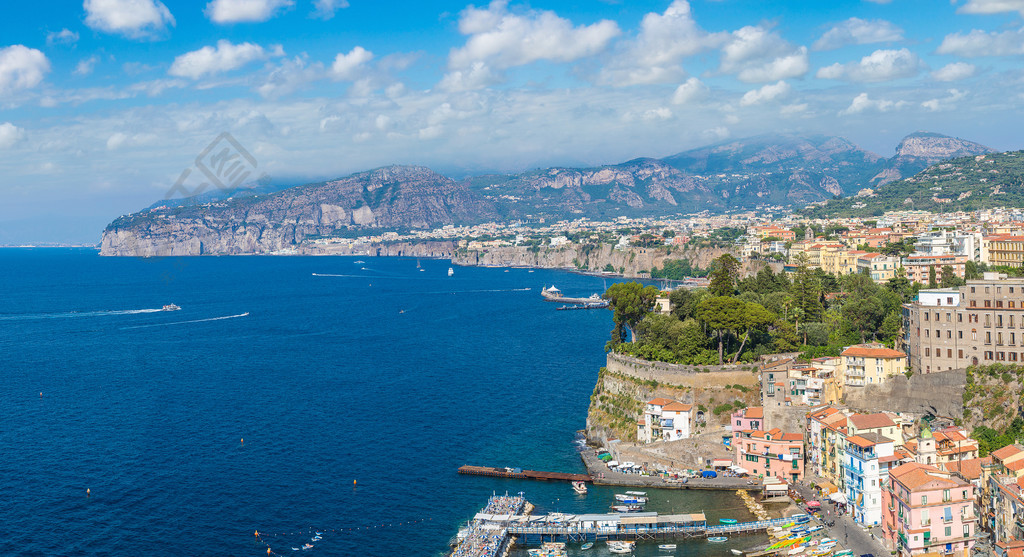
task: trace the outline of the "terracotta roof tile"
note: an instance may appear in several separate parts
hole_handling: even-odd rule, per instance
[[[857,429],[872,429],[886,427],[892,427],[896,425],[894,421],[887,415],[883,413],[865,414],[855,414],[849,417],[850,423]]]
[[[747,407],[744,412],[744,417],[750,419],[763,419],[763,407]]]
[[[647,404],[658,406],[664,406],[675,401],[667,398],[659,397],[648,401]]]
[[[662,410],[664,411],[687,412],[691,411],[692,407],[692,404],[685,404],[678,402],[674,401],[669,404],[664,406]]]
[[[848,348],[841,353],[842,356],[859,357],[886,358],[905,358],[906,354],[900,351],[887,348],[874,348],[858,346],[853,346]]]
[[[997,459],[1004,460],[1021,452],[1022,448],[1015,444],[1013,445],[1009,445],[1000,449],[991,452],[991,455]]]

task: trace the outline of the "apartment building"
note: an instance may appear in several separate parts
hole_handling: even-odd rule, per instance
[[[883,537],[887,545],[903,557],[931,553],[951,554],[973,549],[975,542],[977,515],[974,510],[974,486],[963,479],[929,465],[912,462],[898,466],[890,471],[888,483],[882,493],[883,508],[882,515]]]
[[[902,265],[905,270],[909,280],[922,284],[929,284],[930,269],[934,268],[937,281],[941,279],[941,273],[944,266],[952,267],[957,277],[964,278],[967,258],[963,255],[946,254],[948,255],[911,255],[903,259]]]
[[[1005,274],[985,273],[983,279],[970,281],[959,289],[959,296],[950,291],[929,290],[913,303],[904,305],[904,345],[912,371],[925,373],[997,362],[1024,362],[1024,278],[1009,278]]]
[[[865,253],[857,258],[856,265],[858,273],[866,273],[877,283],[884,283],[895,277],[896,270],[900,265],[900,261],[897,257],[883,255],[879,253]]]
[[[642,442],[647,443],[659,441],[673,441],[690,437],[692,405],[683,403],[670,399],[659,397],[647,402],[642,418],[637,421],[637,439]]]
[[[881,523],[882,514],[881,495],[882,485],[888,478],[888,467],[883,472],[883,465],[879,460],[894,456],[894,441],[876,433],[866,433],[862,435],[852,435],[846,438],[845,456],[846,496],[851,509],[853,519],[860,524],[869,525],[877,525]]]
[[[879,344],[861,344],[848,347],[842,353],[844,372],[844,382],[847,389],[854,387],[861,387],[872,384],[879,384],[887,378],[904,371],[907,364],[907,355],[900,351],[887,348]]]
[[[1000,234],[984,237],[982,241],[983,245],[983,250],[986,254],[985,262],[991,265],[1001,265],[1013,267],[1019,267],[1024,266],[1024,236],[1011,234]]]
[[[803,435],[798,433],[785,433],[776,427],[769,431],[757,430],[746,430],[733,438],[734,464],[745,469],[755,476],[773,477],[783,481],[796,483],[804,476],[804,458]]]

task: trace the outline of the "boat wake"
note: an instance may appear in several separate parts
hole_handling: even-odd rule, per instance
[[[239,318],[249,316],[249,311],[241,314],[193,320],[180,321],[164,323],[158,323],[126,327],[122,327],[121,330],[135,329],[168,326],[174,325],[189,324],[207,322],[223,320]]]
[[[45,319],[78,318],[85,317],[99,317],[140,314],[156,313],[166,311],[162,309],[136,309],[134,310],[82,311],[44,313],[22,314],[0,314],[0,321],[32,320]]]
[[[532,289],[528,287],[526,288],[500,289],[487,289],[465,290],[451,290],[441,291],[423,292],[419,294],[455,294],[478,293],[514,292],[522,292],[529,291]]]

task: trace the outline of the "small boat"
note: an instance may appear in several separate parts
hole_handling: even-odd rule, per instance
[[[807,531],[809,533],[813,533],[819,531],[823,529],[823,527],[819,525],[815,525],[808,528]]]
[[[587,550],[591,549],[594,545],[594,543],[592,542],[587,542],[582,545],[580,549],[583,550]]]
[[[646,497],[642,497],[633,495],[623,494],[615,494],[615,499],[620,502],[626,504],[645,504],[649,501]]]
[[[609,507],[616,512],[621,513],[640,512],[644,510],[642,505],[624,505],[613,505]]]
[[[707,541],[711,543],[720,543],[724,542],[728,540],[728,538],[723,536],[715,536],[707,538]]]
[[[737,524],[737,519],[727,518],[722,518],[718,521],[722,524]]]
[[[644,491],[627,491],[625,492],[627,495],[631,495],[640,497],[644,497],[648,494]]]
[[[659,544],[658,548],[660,549],[658,550],[664,550],[668,551],[670,550],[674,550],[678,547],[677,546],[676,544]]]
[[[615,553],[621,554],[626,553],[630,553],[634,550],[635,546],[635,542],[627,541],[616,541],[612,540],[607,542],[608,548],[610,552]]]
[[[744,553],[740,550],[736,549],[730,549],[730,552],[735,555],[741,555]]]
[[[572,487],[575,493],[583,495],[587,493],[588,489],[584,481],[574,481],[572,483]]]
[[[361,260],[356,260],[352,263],[357,264],[362,264],[366,262],[362,260]]]
[[[312,544],[308,544],[308,543],[302,546],[303,551],[304,550],[312,549],[314,547]]]
[[[181,309],[180,307],[175,304],[171,303],[173,304],[167,304],[162,307],[162,311],[176,311]]]
[[[447,274],[450,277],[454,275],[454,271],[452,267],[449,267]]]

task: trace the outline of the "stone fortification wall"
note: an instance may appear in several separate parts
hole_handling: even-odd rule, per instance
[[[606,366],[609,371],[634,377],[643,381],[655,381],[666,384],[699,388],[732,385],[741,385],[747,387],[758,388],[758,378],[753,364],[743,364],[716,366],[692,366],[642,360],[631,356],[613,353],[608,353]]]
[[[963,419],[963,396],[966,384],[966,370],[961,369],[923,374],[915,374],[909,378],[903,375],[897,375],[878,385],[870,385],[862,388],[846,387],[845,404],[854,409],[866,412],[878,412],[883,411],[906,412],[959,419]]]

